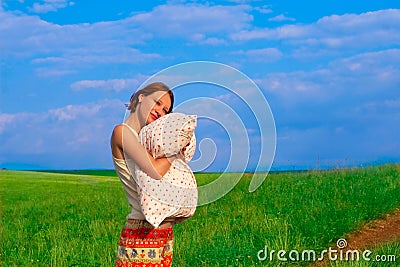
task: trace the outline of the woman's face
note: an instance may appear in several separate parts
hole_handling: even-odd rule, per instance
[[[141,114],[146,121],[146,125],[167,114],[171,106],[171,99],[168,93],[163,91],[159,91],[151,94],[147,96],[143,95],[139,95],[139,100],[141,104],[141,109],[140,107]]]

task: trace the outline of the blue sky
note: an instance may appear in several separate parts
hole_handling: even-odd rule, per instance
[[[122,121],[125,114],[124,105],[134,90],[150,76],[172,65],[193,61],[214,61],[231,66],[242,72],[255,82],[267,100],[274,117],[276,128],[276,152],[272,168],[312,168],[370,164],[378,162],[400,162],[400,139],[398,134],[400,122],[400,4],[396,1],[366,0],[342,1],[259,1],[243,0],[221,1],[105,1],[101,2],[56,0],[34,1],[0,0],[0,19],[0,167],[15,168],[76,169],[99,168],[112,168],[109,146],[109,137],[114,125]],[[224,120],[220,124],[205,120],[198,123],[198,141],[207,138],[214,140],[217,155],[214,162],[204,170],[225,170],[229,151],[229,136],[224,129]],[[226,91],[210,86],[193,85],[176,92],[178,102],[197,97],[208,97],[218,99],[228,104],[235,103]],[[251,154],[247,169],[254,168],[260,143],[257,137],[263,129],[255,129],[251,112],[241,103],[233,107],[241,117],[249,135]],[[211,151],[213,146],[205,146],[203,156]]]

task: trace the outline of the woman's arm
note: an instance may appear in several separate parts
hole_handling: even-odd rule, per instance
[[[121,157],[133,160],[141,169],[151,177],[158,180],[170,169],[171,163],[175,158],[174,156],[168,158],[164,157],[162,158],[154,159],[146,149],[139,142],[137,136],[133,134],[131,130],[126,127],[120,126],[115,127],[112,135],[111,142],[113,153],[113,155],[122,154],[117,157]]]

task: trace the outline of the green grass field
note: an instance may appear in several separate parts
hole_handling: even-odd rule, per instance
[[[357,229],[366,222],[380,217],[400,206],[400,168],[396,165],[383,166],[349,170],[294,172],[269,174],[262,186],[252,194],[247,191],[250,179],[246,173],[237,186],[227,195],[215,202],[198,208],[194,217],[175,227],[174,266],[308,266],[311,261],[278,261],[276,257],[260,261],[257,256],[258,251],[263,250],[307,250],[321,251],[330,246],[335,246],[336,240]],[[0,266],[113,266],[118,238],[129,209],[121,184],[113,171],[96,171],[60,173],[8,171],[2,170],[0,174],[1,224],[0,230],[1,237]],[[379,252],[397,255],[397,264],[400,265],[399,241],[375,248]],[[195,174],[199,184],[215,179],[219,174]],[[345,265],[350,266],[371,266],[367,265]]]

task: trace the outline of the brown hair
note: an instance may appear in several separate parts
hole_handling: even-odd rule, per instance
[[[169,114],[172,110],[174,102],[174,97],[173,93],[168,86],[161,82],[155,82],[150,84],[149,84],[143,88],[137,91],[132,95],[130,99],[130,103],[127,105],[127,109],[132,111],[131,112],[131,113],[135,111],[137,105],[138,105],[139,101],[138,97],[142,94],[146,96],[150,95],[155,92],[162,91],[166,92],[169,94],[171,101],[171,106],[168,111]]]

